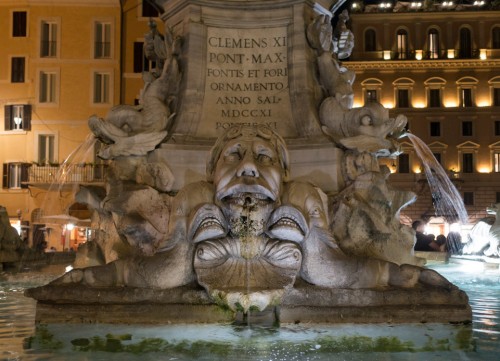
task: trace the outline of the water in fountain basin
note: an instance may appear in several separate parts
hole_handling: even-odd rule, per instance
[[[418,137],[410,133],[406,135],[413,145],[417,155],[421,160],[424,170],[433,198],[435,207],[438,214],[451,215],[455,215],[462,224],[468,223],[468,219],[467,212],[463,203],[462,197],[448,176],[427,145]]]

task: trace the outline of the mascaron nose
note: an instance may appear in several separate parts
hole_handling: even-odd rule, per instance
[[[241,162],[237,172],[237,176],[240,177],[244,176],[253,177],[259,177],[259,173],[256,166],[255,162],[253,158],[253,154],[249,151],[244,157]]]

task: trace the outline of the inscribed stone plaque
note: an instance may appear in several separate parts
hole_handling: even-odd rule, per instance
[[[217,136],[232,124],[237,123],[250,123],[267,124],[285,137],[297,135],[291,120],[291,112],[288,77],[288,40],[286,27],[261,28],[257,29],[236,29],[207,27],[207,44],[205,86],[202,121],[205,131],[211,135]]]

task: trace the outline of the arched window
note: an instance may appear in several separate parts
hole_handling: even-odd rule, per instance
[[[375,30],[371,29],[367,29],[365,32],[365,40],[364,38],[365,51],[376,51],[376,35]]]
[[[464,27],[460,29],[460,40],[459,57],[463,59],[467,59],[472,58],[472,40],[471,31],[467,28]]]
[[[406,30],[402,29],[401,29],[397,31],[397,59],[407,59],[408,57],[408,35]]]
[[[437,29],[434,28],[429,30],[428,34],[427,45],[427,58],[430,59],[438,59],[439,57],[440,50],[439,37],[439,33]]]
[[[492,49],[500,49],[500,27],[497,26],[492,29]]]

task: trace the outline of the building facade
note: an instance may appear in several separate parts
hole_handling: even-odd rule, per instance
[[[500,200],[500,8],[485,2],[455,3],[437,2],[383,2],[376,4],[364,5],[360,2],[354,2],[351,6],[351,26],[356,44],[352,55],[345,65],[356,72],[356,80],[354,86],[355,106],[360,106],[369,101],[378,101],[390,110],[391,115],[404,114],[408,119],[408,129],[426,143],[437,160],[447,172],[462,196],[469,216],[469,227],[486,215],[486,207]],[[389,159],[384,162],[391,170],[391,182],[397,187],[416,192],[418,201],[404,210],[402,219],[407,223],[420,218],[431,221],[435,228],[434,233],[448,233],[450,224],[456,221],[455,214],[441,214],[434,209],[432,192],[422,174],[422,162],[409,139],[405,138],[403,142],[404,153],[394,160]]]
[[[0,191],[0,204],[6,207],[11,219],[16,219],[24,225],[24,236],[31,245],[35,245],[43,236],[40,230],[48,231],[50,223],[54,223],[50,246],[61,248],[60,240],[66,230],[57,225],[65,220],[48,221],[42,217],[48,214],[65,214],[72,203],[71,197],[62,183],[93,182],[101,176],[95,169],[94,144],[88,143],[87,153],[79,155],[78,162],[79,168],[72,172],[71,178],[56,179],[62,164],[75,149],[86,143],[89,132],[86,119],[91,115],[104,116],[112,105],[119,103],[120,89],[120,52],[121,11],[119,0],[82,0],[66,1],[22,0],[17,1],[1,1],[0,6],[0,17],[4,26],[0,39],[3,49],[0,59],[0,115],[4,120],[0,126],[0,161],[2,165],[2,187]],[[46,197],[50,183],[58,181],[57,191]]]

